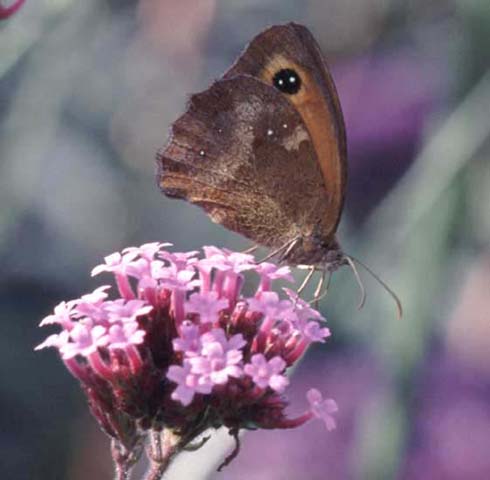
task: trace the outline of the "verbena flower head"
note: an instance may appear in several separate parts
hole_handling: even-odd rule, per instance
[[[179,448],[183,448],[206,430],[225,426],[236,439],[240,429],[279,429],[296,427],[313,418],[322,419],[330,431],[334,426],[335,401],[326,399],[314,388],[307,393],[309,408],[299,417],[289,418],[284,411],[288,404],[284,394],[288,386],[287,370],[296,363],[312,342],[324,342],[330,334],[322,316],[290,290],[286,290],[283,298],[271,290],[273,282],[279,279],[292,281],[289,268],[266,263],[256,263],[253,256],[205,246],[203,257],[197,252],[178,253],[165,250],[170,244],[151,243],[109,255],[102,264],[93,269],[93,275],[108,273],[115,277],[117,291],[111,300],[110,286],[105,285],[78,299],[62,302],[41,322],[41,326],[57,324],[62,331],[48,337],[37,349],[55,346],[69,371],[81,382],[92,412],[104,430],[130,453],[146,436],[165,430],[177,437]],[[256,293],[249,297],[240,294],[247,274],[251,281],[255,273]]]

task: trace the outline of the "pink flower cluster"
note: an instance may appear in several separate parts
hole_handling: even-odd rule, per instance
[[[288,418],[284,411],[287,405],[283,394],[289,383],[286,372],[302,355],[312,342],[324,342],[330,334],[321,315],[289,289],[284,289],[285,299],[270,289],[277,279],[293,281],[288,267],[279,267],[271,263],[256,263],[253,256],[205,246],[203,259],[197,251],[177,253],[166,250],[169,244],[151,243],[109,255],[103,264],[93,268],[92,275],[109,272],[115,277],[119,296],[109,300],[109,286],[103,286],[78,299],[59,303],[52,314],[42,320],[41,326],[57,324],[62,331],[48,337],[37,349],[56,347],[69,371],[80,381],[87,395],[92,412],[106,432],[130,450],[147,431],[168,428],[179,434],[185,445],[208,428],[228,427],[233,433],[242,428],[289,428],[298,426],[312,418],[322,419],[329,430],[335,426],[332,414],[337,410],[334,400],[325,399],[313,388],[306,394],[310,408],[298,418]],[[252,296],[241,295],[246,271],[258,275],[258,287]]]

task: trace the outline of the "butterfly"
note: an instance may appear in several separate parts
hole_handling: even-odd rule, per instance
[[[169,142],[157,153],[157,181],[163,193],[169,197],[184,199],[204,209],[213,221],[252,240],[257,244],[270,248],[280,261],[292,265],[307,265],[310,269],[307,281],[316,270],[329,273],[348,263],[359,280],[352,257],[344,254],[335,236],[343,208],[347,181],[347,154],[345,125],[336,87],[317,42],[307,28],[295,23],[273,26],[258,34],[230,68],[206,90],[191,96],[184,114],[172,124]],[[322,288],[319,283],[315,297]]]

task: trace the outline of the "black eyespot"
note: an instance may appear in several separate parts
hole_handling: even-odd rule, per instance
[[[273,85],[279,90],[284,93],[291,95],[297,93],[301,87],[301,79],[297,72],[292,69],[287,68],[278,71],[273,78]]]

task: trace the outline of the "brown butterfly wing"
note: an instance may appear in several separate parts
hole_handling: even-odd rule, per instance
[[[275,74],[282,69],[292,69],[298,72],[302,80],[302,88],[296,95],[283,94],[294,106],[300,115],[311,137],[325,182],[325,192],[328,198],[328,204],[322,220],[321,229],[324,238],[332,237],[337,227],[343,207],[347,178],[346,141],[344,121],[336,88],[320,49],[313,36],[306,27],[293,23],[273,26],[256,36],[231,68],[225,73],[224,79],[244,74],[251,75],[271,85]]]
[[[283,94],[260,80],[244,74],[215,82],[207,91],[191,96],[187,111],[173,124],[170,141],[158,154],[158,175],[160,187],[166,195],[185,199],[205,209],[213,220],[265,246],[279,246],[297,236],[309,236],[321,220],[328,205],[328,197],[324,193],[324,182],[318,160],[309,134],[301,116]]]

